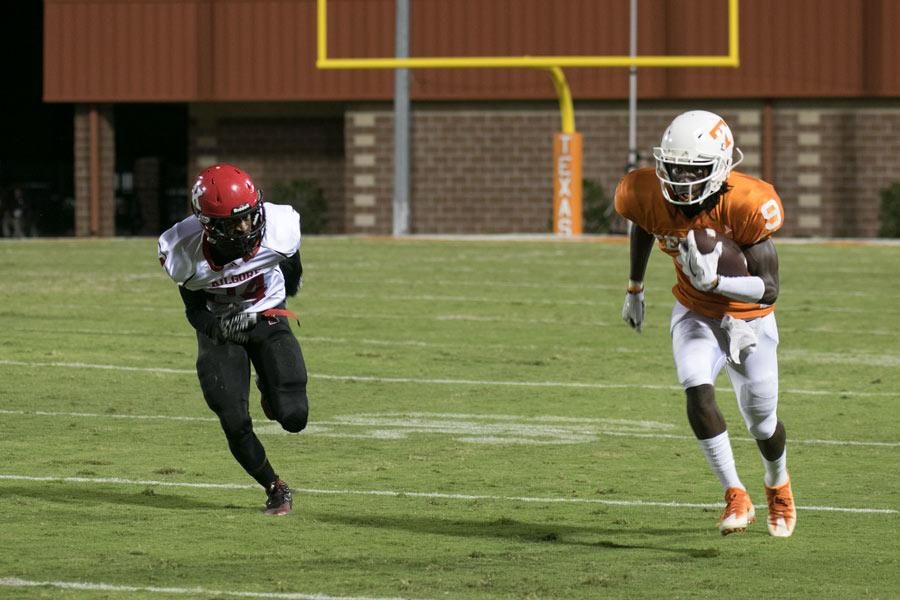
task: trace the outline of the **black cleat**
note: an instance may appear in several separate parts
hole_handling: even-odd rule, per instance
[[[272,483],[267,491],[267,497],[265,514],[271,516],[281,516],[289,514],[292,510],[292,491],[284,481],[277,479]]]

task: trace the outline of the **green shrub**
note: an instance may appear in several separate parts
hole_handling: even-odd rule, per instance
[[[322,188],[313,180],[298,179],[276,183],[272,188],[271,200],[278,204],[290,204],[300,215],[303,234],[315,234],[324,232],[328,222],[328,207]]]
[[[900,182],[896,182],[881,191],[880,220],[879,237],[900,238]]]
[[[583,210],[583,232],[590,234],[609,233],[614,213],[613,203],[602,186],[589,179],[584,179],[582,196]]]

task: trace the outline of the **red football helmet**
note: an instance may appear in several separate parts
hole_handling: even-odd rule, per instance
[[[244,171],[230,164],[218,164],[203,170],[197,177],[192,189],[192,208],[203,227],[209,243],[226,254],[240,253],[241,256],[246,256],[255,250],[263,236],[265,228],[265,215],[261,193]]]

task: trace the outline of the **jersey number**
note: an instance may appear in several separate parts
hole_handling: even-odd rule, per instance
[[[770,199],[760,207],[760,212],[766,221],[765,228],[770,231],[777,229],[782,224],[782,214],[779,206],[775,199]]]
[[[261,274],[256,276],[244,285],[242,291],[241,289],[240,297],[246,300],[253,300],[257,302],[265,296],[266,288],[264,276]],[[227,288],[227,295],[232,296],[237,295],[237,287]]]

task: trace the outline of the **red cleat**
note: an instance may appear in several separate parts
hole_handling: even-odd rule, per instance
[[[270,487],[267,491],[267,497],[265,514],[271,516],[281,516],[289,514],[292,510],[292,491],[284,481],[277,479]]]

